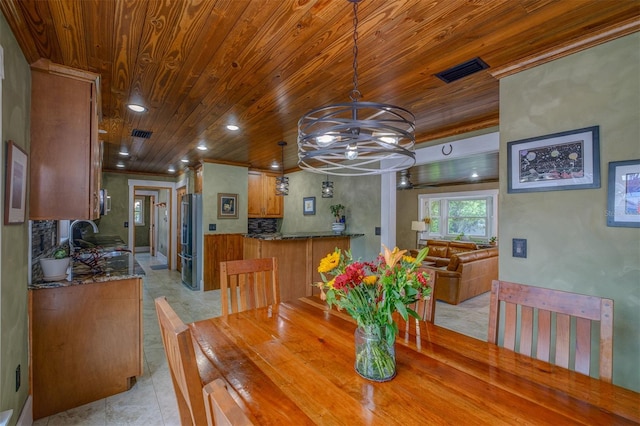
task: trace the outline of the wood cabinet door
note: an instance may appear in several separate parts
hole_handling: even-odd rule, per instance
[[[92,204],[91,170],[91,119],[89,115],[91,111],[91,83],[33,70],[32,76],[31,132],[30,181],[30,218],[34,220],[53,219],[94,219]]]
[[[276,180],[279,175],[269,174],[263,173],[263,191],[264,208],[265,212],[264,217],[277,218],[283,217],[283,196],[276,195]]]
[[[262,199],[263,195],[263,186],[262,173],[260,172],[248,171],[248,217],[263,217],[263,203]]]

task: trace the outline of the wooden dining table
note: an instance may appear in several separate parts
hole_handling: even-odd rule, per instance
[[[354,333],[356,325],[345,313],[329,308],[316,298],[304,298],[277,305],[198,321],[190,324],[203,385],[221,376],[232,395],[257,425],[342,425],[533,424],[569,425],[574,424],[610,425],[640,423],[640,394],[633,391],[546,363],[429,323],[423,323],[419,339],[414,334],[397,336],[396,347],[397,376],[390,381],[379,384],[358,376],[354,368]]]

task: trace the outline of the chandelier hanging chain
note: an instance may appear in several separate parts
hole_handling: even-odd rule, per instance
[[[358,2],[354,0],[353,7],[354,16],[353,19],[353,24],[354,28],[353,35],[353,61],[352,65],[353,69],[353,89],[351,93],[350,98],[353,102],[357,102],[361,96],[361,93],[358,88],[358,62],[357,58],[358,54],[358,23],[359,23],[357,14],[358,6]]]
[[[404,170],[415,164],[415,116],[407,109],[393,105],[359,100],[362,96],[358,86],[359,21],[358,14],[358,3],[363,0],[346,0],[353,4],[352,65],[352,75],[353,88],[348,94],[351,102],[329,104],[309,111],[298,120],[298,164],[301,169],[316,173],[349,176],[367,176]]]

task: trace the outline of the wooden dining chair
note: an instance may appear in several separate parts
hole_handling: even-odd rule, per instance
[[[222,315],[229,315],[229,300],[231,303],[231,312],[233,313],[255,308],[278,304],[280,300],[280,295],[277,258],[263,258],[261,259],[249,259],[220,262],[220,272]]]
[[[425,300],[420,300],[408,306],[409,308],[414,310],[419,315],[420,320],[410,316],[406,322],[397,312],[393,314],[395,320],[398,325],[399,335],[404,336],[407,340],[409,335],[415,335],[419,338],[421,334],[421,324],[424,322],[434,323],[435,319],[436,302],[435,293],[435,274],[431,271],[420,267],[417,272],[425,271],[430,273],[429,281],[427,285],[431,288],[431,295],[429,299]]]
[[[165,297],[160,297],[155,299],[156,310],[165,351],[177,400],[181,424],[198,426],[206,424],[206,416],[202,391],[202,384],[199,373],[190,329],[183,323],[168,303]]]
[[[229,392],[223,379],[217,379],[205,385],[202,391],[204,398],[208,426],[251,426],[253,423],[233,398]]]
[[[500,302],[504,302],[504,319],[503,346],[522,354],[588,375],[590,374],[592,341],[591,336],[592,322],[599,322],[599,376],[602,381],[612,382],[613,312],[613,300],[609,299],[495,280],[492,283],[490,303],[488,339],[490,343],[498,344],[501,312]],[[574,366],[570,366],[571,353],[574,353]],[[551,329],[555,321],[555,330]],[[555,354],[554,360],[550,359]]]

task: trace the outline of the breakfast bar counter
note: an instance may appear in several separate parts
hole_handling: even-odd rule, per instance
[[[339,234],[318,232],[306,232],[308,233],[262,234],[245,236],[243,245],[244,259],[276,257],[278,261],[280,288],[280,296],[282,301],[293,300],[303,296],[313,295],[312,283],[320,281],[320,276],[316,269],[321,259],[336,248],[345,250],[350,248],[351,238],[361,237],[365,234],[343,233]]]

